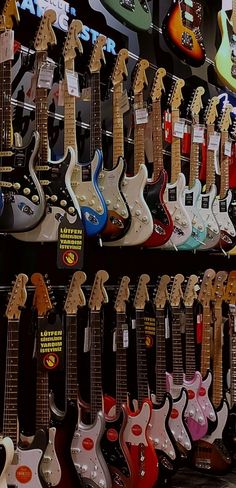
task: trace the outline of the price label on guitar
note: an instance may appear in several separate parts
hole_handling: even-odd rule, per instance
[[[3,32],[0,36],[0,63],[2,63],[9,60],[13,60],[14,58],[14,31],[10,29]]]
[[[178,138],[183,139],[184,136],[185,122],[184,120],[179,120],[179,121],[174,123],[173,134],[174,137]]]
[[[142,124],[146,124],[148,121],[148,113],[147,108],[141,108],[139,109],[135,109],[135,121],[137,125]]]
[[[66,72],[67,89],[69,94],[70,95],[76,97],[80,97],[78,73],[75,72],[67,69]]]
[[[232,146],[232,142],[230,141],[226,141],[224,147],[224,155],[228,157],[231,157]]]
[[[54,66],[50,63],[44,63],[40,68],[37,85],[40,88],[44,88],[51,89],[53,80],[54,68]]]
[[[205,127],[203,125],[197,124],[194,126],[193,133],[193,143],[203,144],[204,142],[204,135]]]
[[[213,134],[211,135],[210,136],[208,146],[208,150],[214,151],[218,151],[219,150],[220,140],[220,134]]]
[[[64,332],[60,316],[52,313],[48,315],[50,316],[43,319],[40,319],[37,334],[37,358],[38,364],[40,369],[49,371],[62,370],[64,367]]]

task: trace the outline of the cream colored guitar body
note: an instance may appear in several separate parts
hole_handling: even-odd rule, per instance
[[[7,488],[7,472],[12,462],[14,455],[14,446],[12,441],[10,437],[5,437],[0,440],[0,458],[1,460],[1,456],[4,461],[1,465],[0,484],[0,488]]]
[[[221,33],[222,38],[220,46],[216,54],[215,59],[215,68],[218,76],[222,83],[230,89],[235,92],[236,90],[236,68],[235,71],[235,76],[232,76],[232,69],[233,65],[232,56],[235,56],[235,65],[236,67],[236,39],[234,42],[233,38],[234,34],[233,30],[232,25],[225,11],[221,10],[218,14],[218,23]],[[229,40],[231,36],[232,40]]]

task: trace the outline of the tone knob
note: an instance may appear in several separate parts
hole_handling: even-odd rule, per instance
[[[65,200],[61,200],[60,203],[61,206],[64,207],[67,205],[67,201]]]
[[[203,231],[203,226],[202,225],[198,225],[198,229],[199,231]]]
[[[21,186],[19,183],[15,183],[14,182],[13,187],[15,190],[19,190]]]
[[[201,416],[198,417],[198,422],[201,424],[205,423],[204,422],[204,418]]]
[[[86,198],[84,195],[80,195],[82,196],[79,196],[79,200],[82,202],[83,202],[87,199]]]
[[[174,459],[175,458],[175,454],[174,451],[170,450],[169,453],[169,457],[170,455],[171,459]]]
[[[90,206],[93,206],[95,204],[95,200],[93,199],[92,199],[88,202]]]
[[[111,201],[112,200],[107,199],[106,201],[106,205],[110,205]]]
[[[158,445],[160,441],[157,437],[156,439],[154,439],[155,444],[157,444]]]
[[[99,184],[99,188],[103,193],[104,189],[104,186],[100,186]]]
[[[235,235],[234,231],[230,231],[230,235],[233,236]]]
[[[187,224],[186,220],[183,220],[182,222],[182,226],[185,227],[186,227]]]
[[[75,212],[75,208],[72,206],[68,208],[68,212],[71,214],[74,214]]]
[[[124,210],[122,210],[121,213],[122,216],[125,216],[126,215],[126,211]]]
[[[33,195],[32,197],[32,201],[35,203],[37,203],[39,200],[39,196],[37,195]]]
[[[102,207],[100,206],[99,205],[96,209],[97,212],[101,212],[102,211]]]
[[[115,210],[119,208],[119,204],[114,204],[113,208],[115,209]]]
[[[184,444],[186,448],[186,449],[190,449],[190,447],[191,447],[189,442],[185,442],[185,444]]]
[[[99,482],[99,486],[104,487],[105,485],[105,481],[104,480],[100,480]]]
[[[177,222],[180,220],[180,216],[178,215],[177,216],[176,214],[175,219]]]
[[[218,228],[214,227],[213,230],[214,233],[218,233]]]
[[[86,465],[82,465],[81,470],[82,472],[86,472],[88,468],[88,466]]]
[[[181,435],[180,434],[177,438],[177,439],[180,443],[183,439],[183,436]]]
[[[135,214],[136,216],[140,216],[141,215],[141,211],[140,210],[136,210]]]
[[[30,188],[27,187],[23,189],[23,194],[25,195],[29,195],[31,192]]]
[[[56,196],[55,194],[51,196],[51,200],[52,202],[56,202],[58,199],[57,194]]]
[[[145,216],[142,218],[142,222],[145,222],[143,223],[148,222],[148,218],[149,217]]]
[[[194,416],[194,411],[195,410],[191,409],[189,411],[189,416],[192,417]]]
[[[196,221],[195,217],[192,221],[192,222],[193,227],[196,223]]]
[[[91,474],[91,478],[94,479],[96,478],[97,474],[97,472],[96,471],[92,471]]]
[[[209,414],[209,419],[211,419],[211,420],[215,418],[214,414],[215,413],[211,412]]]

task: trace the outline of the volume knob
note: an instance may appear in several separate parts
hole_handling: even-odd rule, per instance
[[[29,195],[31,192],[30,188],[27,187],[23,189],[23,194],[25,195]]]
[[[74,214],[75,212],[75,208],[72,206],[68,208],[68,212],[71,214]]]
[[[16,183],[13,184],[13,188],[16,190],[19,190],[21,186],[20,184],[16,182]]]
[[[60,203],[61,206],[64,207],[67,205],[67,201],[65,200],[61,200]]]
[[[39,199],[38,195],[33,195],[32,197],[32,201],[35,203],[36,203],[40,200]]]
[[[50,197],[50,198],[52,202],[56,202],[58,199],[57,194],[56,196],[55,194]]]

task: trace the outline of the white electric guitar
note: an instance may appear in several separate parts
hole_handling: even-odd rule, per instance
[[[125,236],[114,242],[107,242],[106,246],[129,246],[142,244],[152,234],[153,228],[153,221],[151,212],[144,198],[143,192],[146,184],[148,175],[145,163],[144,136],[144,123],[137,124],[136,122],[134,132],[134,176],[130,177],[125,176],[121,188],[129,207],[131,214],[131,224],[129,229]],[[144,85],[147,84],[147,80],[145,70],[149,67],[149,62],[145,59],[143,59],[138,62],[136,69],[136,73],[133,85],[134,96],[135,114],[138,110],[143,109],[144,104],[143,97],[143,93]]]
[[[164,198],[167,208],[171,215],[174,225],[174,229],[169,241],[159,248],[164,249],[169,249],[173,250],[188,240],[192,232],[192,226],[191,219],[183,203],[183,194],[185,189],[186,183],[185,175],[181,171],[181,161],[180,138],[174,135],[176,126],[179,122],[179,109],[182,99],[182,88],[185,84],[184,80],[180,79],[175,82],[170,100],[172,123],[171,163],[171,175],[170,182],[167,183]]]

